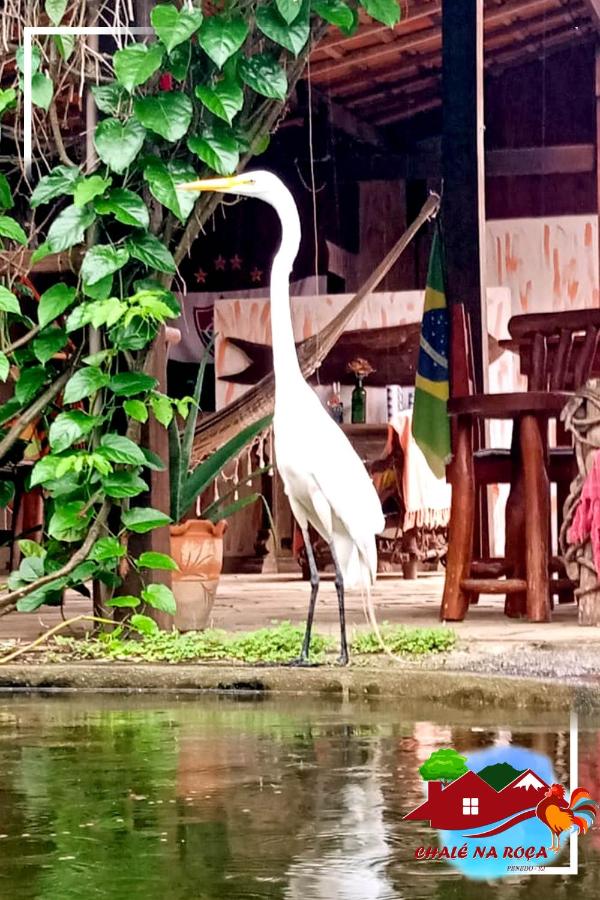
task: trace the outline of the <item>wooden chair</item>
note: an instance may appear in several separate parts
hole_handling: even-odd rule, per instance
[[[531,372],[526,393],[478,395],[472,394],[470,331],[463,307],[455,306],[452,311],[451,392],[449,411],[453,419],[453,460],[447,475],[453,487],[446,580],[441,610],[443,620],[463,620],[469,605],[480,593],[506,594],[505,612],[510,616],[526,614],[532,622],[550,621],[550,590],[565,594],[569,585],[560,579],[550,580],[552,562],[550,552],[550,479],[564,484],[571,474],[572,452],[563,447],[548,451],[548,420],[558,417],[573,387],[586,381],[595,358],[599,323],[584,321],[595,337],[581,336],[582,322],[560,319],[564,314],[543,316],[514,317],[509,326],[515,349],[520,352],[522,370]],[[511,483],[506,512],[506,547],[504,560],[483,559],[473,548],[478,505],[485,493],[484,488],[489,483]],[[485,420],[508,419],[514,421],[511,451],[484,450],[483,432]],[[559,369],[573,374],[559,379]]]

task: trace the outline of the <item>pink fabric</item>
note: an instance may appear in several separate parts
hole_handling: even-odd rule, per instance
[[[418,527],[432,528],[444,527],[448,524],[450,516],[451,489],[445,480],[436,478],[431,471],[422,452],[412,437],[412,411],[404,410],[393,417],[389,423],[389,428],[397,432],[404,455],[403,482],[403,493],[406,509],[403,530]],[[392,446],[389,439],[387,453]]]
[[[568,541],[572,544],[579,544],[589,538],[592,545],[594,564],[596,572],[600,574],[600,452],[596,451],[592,466],[587,476],[583,487],[579,504],[576,510],[573,522],[568,533]]]

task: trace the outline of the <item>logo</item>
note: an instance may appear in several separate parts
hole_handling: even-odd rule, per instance
[[[419,769],[426,791],[426,799],[403,818],[408,820],[428,822],[429,827],[438,831],[439,846],[416,847],[415,858],[419,860],[446,860],[464,874],[474,878],[496,878],[527,872],[531,874],[557,873],[555,863],[573,835],[585,834],[595,821],[598,804],[584,787],[573,788],[567,800],[567,792],[555,777],[550,760],[545,756],[517,746],[494,747],[465,756],[450,748],[435,750]]]

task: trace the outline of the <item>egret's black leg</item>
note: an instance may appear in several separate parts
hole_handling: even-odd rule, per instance
[[[308,530],[302,529],[302,534],[307,556],[309,566],[311,591],[305,633],[300,656],[298,660],[294,661],[292,665],[308,665],[313,620],[319,584],[319,575],[312,547],[310,541]]]
[[[344,591],[344,585],[343,578],[335,550],[333,543],[330,543],[330,549],[335,569],[335,584],[338,600],[341,640],[341,647],[339,661],[341,665],[347,665],[349,661],[349,657],[347,641],[345,614]]]

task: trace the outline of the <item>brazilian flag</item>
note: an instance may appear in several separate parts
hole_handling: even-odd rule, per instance
[[[431,250],[425,295],[416,378],[412,430],[414,438],[424,455],[433,473],[438,477],[444,477],[446,463],[451,459],[450,425],[447,409],[449,393],[449,317],[444,286],[441,239],[436,227]]]

